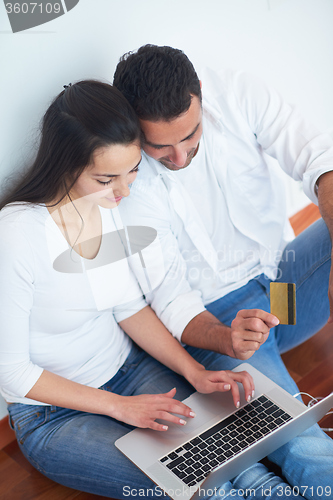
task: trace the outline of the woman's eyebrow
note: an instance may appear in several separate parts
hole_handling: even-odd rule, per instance
[[[94,174],[94,176],[99,177],[105,177],[114,178],[119,176],[119,174]],[[139,166],[142,160],[142,158],[141,156],[140,160],[128,173],[132,172],[135,169]]]

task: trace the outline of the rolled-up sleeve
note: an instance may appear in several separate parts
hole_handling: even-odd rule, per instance
[[[257,138],[258,142],[267,154],[277,159],[283,170],[295,180],[302,181],[305,194],[309,197],[312,202],[318,203],[317,197],[316,182],[321,175],[333,169],[333,138],[327,133],[322,133],[302,116],[296,107],[287,103],[281,98],[280,94],[253,76],[242,72],[235,72],[232,79],[233,89],[240,108]]]
[[[140,290],[137,281],[132,285],[140,291],[140,297],[131,301],[115,307],[113,309],[113,313],[115,318],[118,323],[130,317],[138,312],[147,306],[146,302],[142,295],[142,291]]]

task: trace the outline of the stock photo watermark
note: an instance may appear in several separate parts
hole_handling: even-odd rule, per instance
[[[282,280],[283,273],[279,266],[282,262],[296,262],[296,251],[293,249],[286,250],[267,248],[261,249],[257,251],[237,249],[236,250],[231,246],[225,245],[217,251],[212,251],[208,249],[203,252],[199,252],[196,250],[182,249],[181,254],[186,270],[187,278],[193,283],[201,280],[212,280],[218,275],[222,283],[233,283],[247,279],[252,279],[254,276],[253,272],[260,266],[260,272],[266,273],[274,270],[276,280]],[[179,279],[178,269],[174,268],[171,264],[176,258],[178,251],[178,247],[170,246],[165,252],[165,257],[166,261],[170,266],[168,273],[169,279]],[[208,262],[215,262],[216,269],[212,267]]]
[[[221,500],[226,496],[236,498],[246,498],[248,497],[269,498],[273,495],[285,499],[286,497],[291,498],[307,495],[314,498],[331,498],[332,491],[330,486],[319,486],[315,487],[303,486],[282,486],[270,487],[261,486],[256,489],[252,488],[244,489],[228,489],[227,491],[221,487],[209,488],[193,487],[186,487],[170,490],[163,491],[160,487],[156,486],[150,489],[138,488],[132,488],[129,486],[123,486],[123,496],[131,498],[142,497],[140,498],[159,497],[170,498],[189,499],[197,492],[198,497],[207,500],[212,497],[215,499],[221,498]]]
[[[65,14],[74,8],[78,4],[80,0],[41,0],[37,2],[13,1],[4,0],[4,3],[11,27],[13,33],[24,31],[34,27],[42,25],[51,21]]]

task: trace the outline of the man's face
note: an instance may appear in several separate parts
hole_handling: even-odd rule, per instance
[[[192,96],[191,104],[188,110],[171,121],[158,121],[140,120],[141,127],[144,134],[144,140],[143,149],[147,154],[160,162],[166,167],[171,170],[178,170],[187,167],[196,153],[202,133],[202,110],[200,101],[197,96]]]

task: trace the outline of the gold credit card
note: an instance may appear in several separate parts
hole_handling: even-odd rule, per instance
[[[281,324],[292,325],[296,325],[296,285],[293,283],[284,283],[270,282],[270,303],[271,313],[276,316],[279,320]]]

